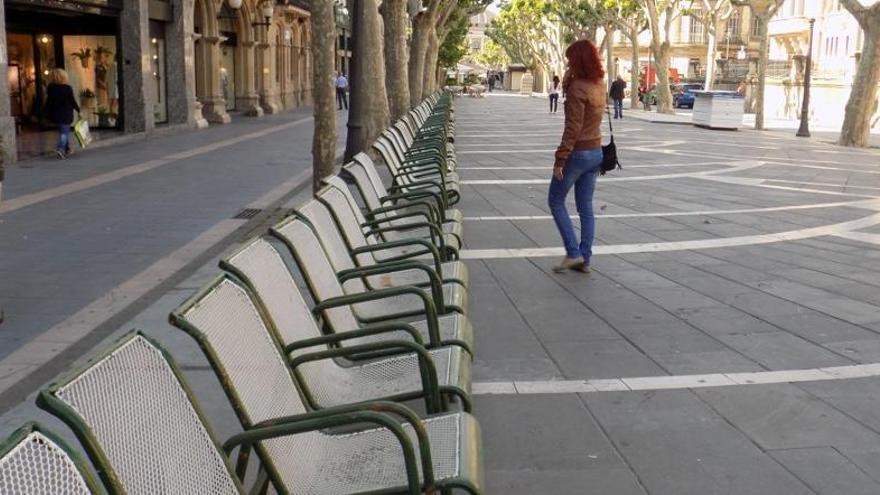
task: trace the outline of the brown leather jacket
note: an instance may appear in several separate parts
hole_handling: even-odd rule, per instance
[[[574,79],[569,84],[566,91],[565,112],[565,127],[561,141],[555,155],[555,166],[564,166],[572,152],[576,150],[593,149],[601,147],[601,133],[600,129],[606,104],[606,93],[604,81],[593,82],[583,79]]]

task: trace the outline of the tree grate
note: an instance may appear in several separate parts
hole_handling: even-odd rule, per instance
[[[234,219],[251,219],[253,218],[262,211],[262,209],[246,208],[239,212],[239,213],[232,217]]]

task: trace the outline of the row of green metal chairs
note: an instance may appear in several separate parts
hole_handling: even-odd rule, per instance
[[[30,422],[0,445],[0,495],[87,494],[275,494],[484,493],[479,425],[471,413],[470,387],[474,337],[467,316],[468,268],[457,259],[462,240],[461,213],[451,206],[459,199],[453,147],[454,126],[450,96],[435,94],[385,133],[376,145],[393,179],[387,189],[371,157],[361,153],[311,199],[262,236],[250,240],[220,262],[221,273],[169,315],[171,323],[193,337],[205,354],[240,422],[242,432],[220,443],[177,364],[158,343],[140,331],[132,331],[81,366],[56,380],[39,394],[37,404],[65,422],[76,435],[97,472],[59,438]]]

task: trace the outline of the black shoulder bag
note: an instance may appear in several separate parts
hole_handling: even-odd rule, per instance
[[[602,146],[603,159],[601,165],[600,174],[604,175],[608,172],[618,169],[623,169],[618,160],[616,146],[614,140],[610,110],[606,103],[606,111],[608,116],[608,120],[610,135],[610,140],[609,144]]]

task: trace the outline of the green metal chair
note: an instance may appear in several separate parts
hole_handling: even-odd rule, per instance
[[[433,211],[421,209],[405,212],[388,208],[383,208],[376,212],[367,210],[362,212],[364,219],[362,227],[376,233],[382,240],[390,240],[402,238],[421,237],[442,240],[437,247],[449,246],[456,251],[461,249],[463,245],[463,228],[461,222],[443,222]],[[358,208],[357,202],[348,185],[344,179],[338,175],[324,178],[322,183],[343,189]]]
[[[241,495],[245,493],[238,478],[245,478],[250,451],[256,450],[264,462],[251,493],[264,493],[269,482],[279,494],[421,493],[423,488],[433,486],[420,480],[419,460],[431,456],[413,442],[426,437],[424,431],[413,432],[421,426],[402,426],[397,418],[381,411],[395,411],[399,404],[385,403],[307,413],[294,388],[279,394],[273,386],[291,380],[286,368],[279,370],[277,363],[264,363],[248,354],[246,347],[239,344],[231,376],[237,381],[242,375],[250,377],[246,387],[232,392],[238,413],[268,418],[264,425],[249,423],[246,431],[230,438],[222,447],[218,445],[179,370],[159,346],[139,332],[132,332],[82,367],[40,393],[37,404],[65,421],[77,434],[111,493],[134,495],[174,494],[179,495]],[[327,434],[323,429],[367,425],[377,427],[344,434]],[[226,456],[238,448],[240,452],[236,477]],[[373,472],[387,456],[394,458],[387,471]],[[238,397],[244,397],[253,410],[243,411]],[[364,446],[375,449],[369,456],[364,456]],[[388,479],[393,485],[380,484]]]
[[[316,305],[313,311],[322,315],[327,332],[332,333],[361,327],[365,323],[379,323],[402,319],[417,330],[429,348],[450,345],[461,346],[473,356],[473,336],[470,324],[466,317],[456,312],[438,316],[433,298],[421,288],[409,286],[397,287],[355,294],[346,294],[316,235],[308,224],[298,217],[290,217],[269,230],[270,234],[282,242],[291,253]],[[406,313],[401,314],[398,305],[403,297],[421,299],[423,308],[411,317],[423,319],[410,320]],[[367,320],[362,316],[366,311],[375,318]]]
[[[354,182],[370,214],[365,216],[376,215],[381,215],[386,208],[392,211],[430,211],[440,223],[451,222],[461,223],[463,219],[462,211],[455,209],[444,209],[442,199],[435,193],[428,192],[392,195],[386,188],[372,159],[365,153],[360,153],[354,156],[353,161],[342,167],[343,172],[349,175]]]
[[[250,304],[241,299],[235,299],[243,311],[256,312],[261,316],[262,328],[258,328],[256,319],[247,319],[248,331],[258,334],[262,331],[269,332],[281,345],[286,356],[291,359],[291,365],[310,407],[316,409],[370,400],[408,400],[424,398],[430,413],[447,410],[445,398],[449,396],[460,398],[466,410],[470,409],[470,358],[460,347],[452,346],[426,350],[417,331],[405,323],[363,328],[352,328],[336,334],[324,335],[280,253],[266,239],[258,238],[251,241],[219,264],[222,268],[231,273],[246,285],[245,291],[252,300]],[[351,362],[365,351],[388,356],[365,362]],[[177,314],[175,324],[184,324]],[[233,311],[226,306],[220,311]]]
[[[422,420],[412,410],[393,402],[371,402],[328,408],[313,412],[308,411],[307,402],[281,348],[268,332],[250,332],[263,325],[258,312],[248,304],[247,293],[226,278],[208,286],[190,299],[172,315],[175,321],[197,337],[234,408],[245,431],[228,442],[227,447],[251,440],[251,430],[300,422],[325,428],[331,426],[323,418],[336,417],[344,418],[357,413],[381,412],[396,416],[404,422],[379,428],[335,433],[321,430],[265,441],[256,436],[255,448],[274,488],[283,493],[322,493],[338,495],[353,493],[398,493],[419,480],[424,491],[457,487],[472,493],[480,493],[482,485],[479,426],[472,416],[464,412],[431,415]],[[401,455],[401,445],[408,443],[417,448],[419,463],[414,450],[403,449],[406,455]]]
[[[416,260],[382,263],[366,266],[357,266],[328,208],[322,202],[312,199],[293,212],[309,225],[318,237],[330,262],[347,292],[359,293],[375,289],[412,285],[430,290],[435,297],[435,305],[439,308],[447,308],[444,312],[455,311],[463,314],[467,313],[468,294],[466,287],[456,280],[442,280],[434,267]],[[442,293],[442,298],[436,296]]]
[[[7,495],[86,495],[99,494],[98,486],[83,459],[62,440],[38,424],[31,422],[18,429],[8,438],[0,443],[0,494]]]

